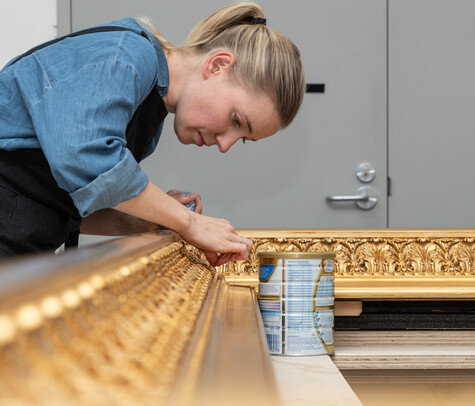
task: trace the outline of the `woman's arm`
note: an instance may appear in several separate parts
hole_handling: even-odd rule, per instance
[[[156,224],[126,213],[113,209],[102,209],[83,219],[81,225],[81,233],[93,235],[116,236],[135,234],[160,230],[160,226]],[[201,196],[195,193],[189,193],[174,189],[167,192],[167,195],[172,197],[183,205],[186,205],[192,202],[194,203],[194,211],[201,214],[202,210]]]
[[[168,195],[156,186],[149,182],[144,190],[137,196],[118,204],[114,209],[142,219],[148,222],[162,225],[179,233],[185,241],[203,250],[210,263],[214,266],[218,266],[228,261],[248,258],[252,241],[239,236],[229,222],[223,219],[218,219],[198,214],[189,210],[176,200]]]
[[[82,219],[81,226],[81,233],[85,234],[111,236],[117,236],[135,234],[159,230],[159,225],[146,221],[142,219],[114,209],[102,209],[94,213],[87,217]]]

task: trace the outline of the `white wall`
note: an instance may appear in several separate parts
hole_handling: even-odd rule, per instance
[[[0,0],[0,69],[9,61],[14,57],[26,51],[36,45],[54,38],[57,34],[57,0]]]

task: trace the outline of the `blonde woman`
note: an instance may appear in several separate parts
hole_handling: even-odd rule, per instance
[[[0,73],[0,257],[54,248],[77,238],[77,232],[108,235],[120,235],[157,229],[159,225],[178,232],[184,240],[202,249],[212,266],[246,258],[252,245],[250,240],[240,237],[228,221],[202,215],[201,196],[174,190],[166,193],[149,181],[147,175],[140,169],[139,162],[156,149],[166,115],[174,113],[174,130],[181,143],[199,146],[215,146],[224,154],[236,141],[256,141],[271,136],[291,122],[299,109],[304,93],[304,73],[298,49],[287,38],[268,27],[262,9],[255,4],[246,2],[224,6],[197,25],[191,32],[184,47],[175,47],[155,28],[149,33],[136,20],[129,18],[76,33],[42,45],[14,59]]]

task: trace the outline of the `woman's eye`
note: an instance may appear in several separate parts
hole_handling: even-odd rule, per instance
[[[235,125],[239,128],[241,128],[241,121],[240,121],[238,116],[236,115],[233,116],[233,121]]]

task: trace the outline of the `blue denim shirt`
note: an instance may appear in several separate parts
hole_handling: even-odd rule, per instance
[[[147,33],[150,41],[140,35],[143,28],[131,17],[107,25],[126,27],[138,32],[120,31],[88,34],[66,39],[37,51],[0,71],[0,148],[7,150],[23,148],[41,148],[47,159],[58,185],[69,193],[81,216],[86,216],[100,209],[112,207],[139,194],[148,183],[148,178],[126,147],[125,130],[136,109],[155,86],[160,96],[164,97],[168,89],[169,76],[165,54],[158,42],[151,34]],[[144,157],[153,152],[157,144],[163,127],[162,123]]]

